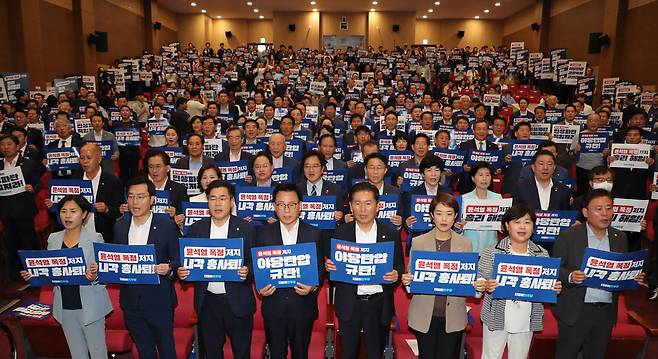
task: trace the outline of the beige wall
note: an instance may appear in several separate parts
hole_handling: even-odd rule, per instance
[[[365,35],[367,30],[368,12],[363,12],[361,13],[321,13],[321,30],[322,35]],[[348,30],[340,30],[340,23],[343,16],[346,17],[346,21],[348,22]]]
[[[125,56],[139,56],[145,48],[144,20],[143,15],[138,14],[141,10],[141,2],[134,2],[114,0],[96,0],[94,3],[94,15],[95,27],[97,31],[104,31],[108,33],[108,52],[101,53],[97,52],[97,63],[111,64],[115,60]],[[131,8],[126,8],[129,4]]]
[[[302,48],[319,48],[320,42],[320,12],[275,12],[273,22],[273,40],[274,46],[285,45],[292,45],[295,49]],[[297,29],[293,32],[289,31],[289,24],[295,24]]]
[[[446,19],[444,20],[417,20],[415,26],[415,44],[422,44],[422,39],[427,39],[429,44],[442,44],[448,48],[470,46],[475,46],[480,47],[484,45],[493,46],[501,45],[502,37],[503,20],[484,20]],[[459,38],[456,33],[462,29],[465,33],[464,38]]]
[[[415,23],[416,21],[414,12],[403,13],[385,12],[368,12],[368,45],[375,47],[382,46],[386,49],[392,49],[396,46],[411,45],[414,43],[415,33]],[[395,24],[400,24],[400,32],[393,32],[392,27]]]
[[[265,38],[266,43],[270,43],[274,41],[273,36],[273,20],[248,20],[247,25],[247,42],[251,42],[256,43],[260,42],[260,38]]]
[[[580,3],[579,5],[558,13],[554,16],[551,16],[548,43],[549,49],[562,48],[567,48],[567,58],[576,59],[582,61],[587,61],[590,66],[598,66],[600,54],[588,54],[589,33],[602,31],[603,23],[603,8],[598,1],[573,1]],[[551,11],[552,14],[558,11]]]
[[[183,47],[187,47],[187,43],[192,42],[199,48],[203,46],[205,42],[211,40],[210,34],[206,35],[205,22],[206,15],[200,14],[187,14],[185,15],[180,15],[178,19],[179,28],[178,33],[178,38]]]
[[[658,32],[658,21],[656,21],[656,14],[658,14],[658,1],[646,2],[642,5],[628,10],[626,24],[622,38],[617,44],[620,52],[619,61],[616,67],[619,76],[625,80],[630,80],[642,85],[658,85],[658,71],[656,71],[656,64],[658,64],[658,41],[656,41],[655,36]]]

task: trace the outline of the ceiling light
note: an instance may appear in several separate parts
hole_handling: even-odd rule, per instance
[[[206,13],[207,12],[206,9],[202,9],[201,11],[202,13]]]
[[[248,7],[249,6],[252,6],[254,4],[251,2],[247,2]]]
[[[434,2],[434,5],[438,5],[436,6],[440,5],[440,2],[436,1],[438,2]]]
[[[372,1],[373,6],[374,5],[377,5],[379,3],[376,1]]]
[[[223,17],[221,16],[216,16],[217,19],[221,19]]]
[[[422,17],[423,19],[427,19],[427,15],[423,15]]]
[[[496,2],[494,5],[497,7],[501,6],[501,3],[500,2]]]
[[[310,3],[311,5],[315,5],[317,3],[315,1],[311,1]]]
[[[317,12],[319,10],[315,8],[311,10],[314,12]]]
[[[435,10],[432,9],[428,9],[427,11],[431,13]]]
[[[190,4],[193,8],[194,7],[198,5],[194,2],[190,2],[192,3]]]
[[[264,19],[264,17],[265,16],[261,15],[260,14],[259,19]]]
[[[372,9],[371,7],[370,12],[374,12],[377,10],[373,8]]]
[[[484,13],[488,13],[491,11],[489,9],[485,9],[484,12]]]
[[[480,16],[475,16],[475,19],[480,19]]]
[[[258,13],[259,11],[259,9],[253,9],[254,14],[255,13]]]

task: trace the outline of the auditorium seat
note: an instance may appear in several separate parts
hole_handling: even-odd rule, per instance
[[[644,236],[651,242],[655,240],[654,223],[655,214],[658,207],[658,202],[654,201],[649,201],[646,214],[645,219],[647,223],[647,226],[644,232]]]
[[[395,331],[393,334],[393,345],[396,358],[402,359],[407,358],[416,358],[412,350],[409,346],[406,341],[410,339],[415,340],[415,335],[410,330],[408,326],[408,310],[411,300],[411,296],[401,284],[394,289],[395,317]]]
[[[70,353],[66,341],[66,339],[60,325],[51,314],[47,319],[39,320],[21,318],[21,323],[25,336],[29,342],[33,355],[40,357],[48,357],[63,358],[70,357]],[[53,287],[41,287],[38,302],[51,305],[53,304]]]
[[[106,318],[106,342],[109,353],[116,354],[122,353],[130,351],[133,345],[132,339],[125,325],[124,315],[119,303],[119,285],[115,284],[110,284],[106,286],[109,295],[113,310]]]
[[[332,330],[328,320],[328,284],[326,281],[323,286],[318,291],[317,297],[318,301],[318,317],[313,325],[309,353],[309,358],[322,358],[326,357],[325,350],[328,344],[333,349],[333,337],[331,336]],[[331,349],[328,353],[332,353]]]

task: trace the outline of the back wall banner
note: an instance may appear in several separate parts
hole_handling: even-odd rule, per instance
[[[31,277],[29,281],[31,286],[70,285],[83,285],[90,284],[90,281],[86,278],[85,273],[87,267],[82,248],[69,248],[71,249],[48,250],[22,250],[18,251],[21,262],[26,271],[30,273]]]
[[[581,266],[581,271],[585,272],[586,278],[582,285],[593,288],[609,291],[619,291],[637,289],[638,283],[633,279],[643,271],[644,265],[648,258],[648,250],[644,250],[626,253],[620,253],[597,250],[592,248],[586,248]]]
[[[503,254],[495,254],[494,258],[493,271],[492,277],[498,281],[499,285],[493,293],[491,298],[498,299],[505,299],[520,300],[532,302],[542,302],[555,303],[557,298],[557,293],[553,288],[559,277],[560,258],[552,258],[528,256],[523,256]]]
[[[393,256],[394,242],[385,242],[369,244],[358,243],[331,238],[331,258],[337,269],[330,272],[330,280],[335,281],[353,284],[391,284],[383,279],[384,274],[393,271]]]
[[[315,243],[300,243],[300,244],[251,248],[255,284],[257,290],[261,289],[270,284],[277,288],[288,288],[295,287],[297,283],[314,286],[319,285],[319,279],[317,257],[317,249]]]
[[[476,292],[472,284],[476,281],[477,271],[478,253],[464,253],[421,251],[412,251],[410,262],[412,281],[410,285],[410,292],[414,294],[446,295],[455,296],[475,296]]]
[[[243,238],[237,238],[217,239],[203,238],[179,238],[181,265],[190,270],[190,274],[185,281],[229,281],[242,282],[242,280],[238,275],[239,268],[243,266],[244,257],[243,250]]]
[[[155,249],[153,245],[129,245],[98,243],[93,243],[96,261],[98,264],[98,273],[99,281],[103,283],[136,284],[141,284],[156,285],[160,283],[159,275],[155,271],[156,260],[155,253]]]
[[[498,199],[488,199],[486,200],[462,198],[462,218],[467,221],[463,229],[486,230],[501,230],[502,217],[507,210],[512,206],[512,198]]]

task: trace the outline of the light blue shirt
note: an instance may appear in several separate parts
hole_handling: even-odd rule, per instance
[[[473,252],[481,253],[485,249],[496,244],[497,242],[497,231],[493,230],[471,230],[467,229],[462,231],[462,235],[470,239],[472,244],[472,248]],[[465,194],[461,196],[463,200],[464,199],[477,199],[475,188],[474,190]],[[491,191],[487,191],[487,199],[500,199],[503,197],[499,194]]]
[[[613,299],[613,293],[604,290],[593,288],[587,288],[586,291],[584,301],[586,303],[594,303],[599,302],[608,303],[612,303]],[[603,239],[598,239],[590,228],[589,224],[586,224],[587,231],[588,247],[591,248],[606,251],[610,251],[610,245],[608,232],[607,229]]]
[[[203,162],[202,158],[197,161],[193,160],[190,156],[189,163],[189,169],[193,171],[198,172],[201,168],[203,164]]]

